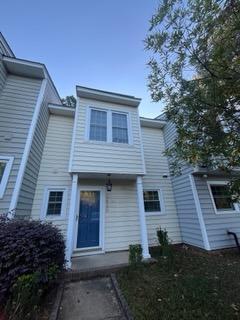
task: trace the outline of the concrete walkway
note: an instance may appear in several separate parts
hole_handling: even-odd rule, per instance
[[[66,283],[60,308],[58,320],[126,320],[122,310],[118,302],[116,295],[109,277],[99,278],[88,280],[83,280],[78,282],[74,282]]]

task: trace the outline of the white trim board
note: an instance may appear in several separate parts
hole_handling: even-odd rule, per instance
[[[13,164],[14,158],[13,156],[4,156],[0,155],[0,162],[2,162],[6,163],[6,166],[3,174],[2,179],[0,183],[0,199],[2,199],[4,195],[7,185],[11,170]]]
[[[20,165],[14,189],[12,196],[11,201],[9,208],[9,211],[15,210],[17,205],[18,198],[19,196],[22,183],[24,174],[26,167],[34,135],[35,130],[37,125],[38,119],[40,113],[41,105],[43,101],[44,96],[47,84],[47,79],[43,79],[42,82],[40,90],[36,104],[34,113],[33,115],[31,124],[29,129],[27,138]]]
[[[76,135],[78,122],[79,110],[79,97],[77,97],[75,112],[74,117],[74,122],[73,126],[72,137],[70,153],[69,164],[68,171],[71,172],[72,172],[73,162],[73,158],[74,150],[76,139]]]
[[[194,178],[192,174],[189,174],[189,178],[192,191],[196,209],[197,214],[199,222],[201,232],[204,245],[205,249],[209,251],[210,250],[211,250],[209,242],[205,224],[203,217],[202,211],[198,194]]]

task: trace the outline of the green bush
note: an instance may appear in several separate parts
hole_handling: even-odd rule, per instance
[[[172,252],[170,244],[170,241],[167,230],[165,229],[161,229],[161,226],[157,231],[157,236],[158,240],[161,250],[162,256],[167,257],[168,257],[172,256]]]
[[[137,244],[135,245],[129,245],[129,265],[132,266],[139,266],[141,264],[142,260],[142,249],[141,245]]]
[[[29,221],[16,219],[10,220],[0,216],[0,286],[0,305],[3,309],[6,305],[6,312],[10,319],[36,319],[33,315],[37,310],[40,300],[45,292],[52,284],[58,272],[63,271],[65,260],[65,245],[63,236],[59,229],[48,223],[43,223],[39,221]]]
[[[7,301],[6,312],[10,320],[36,319],[35,318],[39,310],[39,305],[41,301],[43,295],[49,287],[50,283],[57,278],[59,270],[58,266],[54,265],[49,267],[47,274],[44,277],[40,272],[36,272],[31,274],[25,274],[19,277],[11,289],[11,298]]]

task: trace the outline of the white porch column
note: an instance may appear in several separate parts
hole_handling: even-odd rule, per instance
[[[136,183],[137,189],[137,195],[139,211],[140,224],[141,238],[141,242],[143,253],[143,258],[146,259],[150,258],[151,257],[149,253],[148,242],[147,230],[145,214],[144,205],[143,193],[142,178],[143,177],[139,176],[138,175]]]
[[[78,180],[78,176],[77,174],[73,174],[72,179],[72,185],[71,194],[70,205],[68,223],[67,233],[66,246],[66,253],[67,267],[70,268],[71,266],[71,258],[73,250],[74,230],[76,228],[74,228],[76,220],[76,214],[77,200]]]

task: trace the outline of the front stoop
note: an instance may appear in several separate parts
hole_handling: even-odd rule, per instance
[[[124,263],[122,264],[114,265],[110,266],[90,268],[86,270],[70,270],[66,272],[62,275],[62,279],[65,281],[76,281],[100,277],[108,276],[118,271],[123,268],[128,266],[128,263]]]
[[[70,269],[61,276],[64,281],[76,281],[80,280],[106,276],[110,276],[111,273],[115,273],[121,269],[126,267],[130,264],[128,262],[129,252],[127,251],[120,251],[116,252],[112,252],[99,254],[74,257],[72,259],[72,269]],[[149,259],[145,260],[144,259],[143,263],[153,263],[157,261],[152,258]]]

